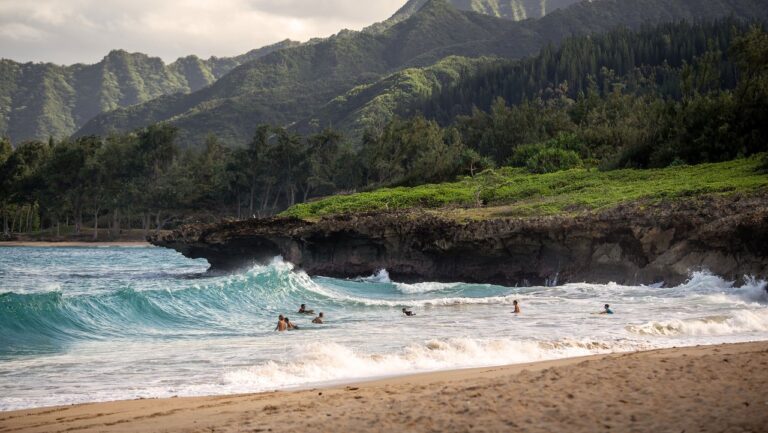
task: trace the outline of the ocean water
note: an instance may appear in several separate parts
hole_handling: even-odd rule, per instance
[[[187,259],[172,251],[154,248],[0,248],[0,410],[122,399],[228,394],[316,386],[429,371],[508,364],[593,354],[714,343],[768,340],[768,296],[765,282],[752,280],[740,287],[705,272],[693,273],[689,282],[678,287],[571,284],[548,287],[509,287],[456,283],[401,284],[390,280],[385,270],[350,281],[306,275],[280,259],[235,275],[207,275],[207,262]],[[326,325],[311,325],[311,317],[295,313],[301,303],[326,314]],[[301,329],[281,334],[273,331],[279,314],[287,314]],[[608,302],[617,314],[610,316],[595,314]],[[514,299],[521,301],[522,315],[512,315]],[[410,307],[417,315],[407,319],[399,310]]]

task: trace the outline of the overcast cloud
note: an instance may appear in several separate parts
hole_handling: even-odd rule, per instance
[[[386,19],[404,4],[406,0],[0,0],[0,57],[21,61],[48,61],[61,64],[97,62],[112,49],[122,49],[162,57],[167,63],[190,53],[201,57],[237,55],[288,38],[302,42],[314,37],[327,37],[345,28],[358,30],[372,23]]]

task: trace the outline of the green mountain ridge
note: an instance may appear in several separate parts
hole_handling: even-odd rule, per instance
[[[96,117],[78,131],[78,135],[104,134],[113,131],[128,131],[154,122],[167,121],[179,127],[181,141],[191,145],[200,144],[210,132],[232,144],[241,144],[248,140],[258,123],[290,124],[310,116],[329,101],[357,86],[374,82],[384,76],[409,66],[426,66],[439,59],[429,57],[420,62],[415,60],[434,50],[475,40],[489,40],[504,33],[512,22],[475,13],[460,11],[451,7],[443,0],[432,0],[412,17],[379,34],[345,31],[326,39],[288,49],[279,50],[253,62],[240,66],[212,85],[192,94],[162,97],[146,103],[113,111]]]
[[[198,146],[211,132],[232,145],[241,145],[249,140],[257,124],[310,125],[317,127],[360,124],[358,120],[319,116],[327,105],[339,97],[361,104],[361,99],[343,96],[359,86],[371,85],[405,68],[430,66],[451,54],[475,59],[482,56],[516,58],[534,54],[548,42],[558,42],[568,36],[609,30],[617,26],[636,28],[643,24],[687,20],[713,19],[731,15],[740,18],[766,17],[768,7],[759,0],[607,0],[580,3],[554,12],[540,19],[515,22],[457,9],[445,0],[429,0],[412,16],[379,33],[345,31],[325,40],[279,51],[237,68],[211,86],[188,95],[173,95],[100,115],[86,124],[77,134],[84,135],[129,131],[155,122],[169,122],[180,128],[180,138],[185,145]],[[338,108],[351,113],[365,111],[359,106]]]
[[[422,105],[414,106],[417,101],[434,99],[432,105],[436,106],[446,102],[435,98],[458,85],[481,88],[483,84],[498,78],[480,76],[475,82],[469,81],[478,72],[496,71],[496,67],[506,63],[493,55],[511,59],[525,57],[527,48],[521,42],[526,41],[536,46],[544,46],[546,41],[557,42],[563,39],[563,34],[590,34],[613,29],[592,23],[595,14],[611,18],[610,23],[635,29],[646,23],[660,23],[676,21],[675,17],[691,21],[708,20],[728,16],[731,9],[735,17],[743,19],[768,20],[768,6],[752,2],[708,2],[710,7],[700,12],[695,9],[698,2],[660,1],[607,1],[576,5],[566,10],[557,11],[540,20],[523,23],[495,40],[468,43],[464,46],[450,46],[450,52],[428,53],[424,55],[438,58],[445,54],[450,56],[426,68],[412,68],[387,76],[376,82],[357,87],[329,102],[310,119],[298,123],[299,130],[305,132],[315,128],[332,127],[342,129],[354,139],[358,139],[367,128],[376,128],[396,116],[408,117],[424,109]],[[521,88],[521,83],[507,83],[506,90]],[[509,82],[520,73],[511,68]],[[469,58],[472,54],[490,56],[473,60]],[[485,110],[491,104],[489,99],[479,106]],[[552,28],[563,29],[563,33],[553,32],[545,36]],[[454,111],[454,106],[442,107],[445,112]],[[503,89],[494,89],[496,95],[504,95]],[[463,92],[470,94],[473,89],[464,87]],[[674,8],[676,3],[691,6]],[[449,105],[455,103],[454,99],[447,101]],[[659,7],[652,8],[650,3],[654,3]],[[452,54],[467,56],[458,58]],[[466,109],[458,111],[466,115]]]
[[[411,16],[380,33],[345,31],[328,39],[276,52],[236,69],[212,85],[192,94],[164,97],[142,104],[99,115],[78,131],[78,135],[102,134],[129,131],[155,122],[170,122],[180,128],[180,138],[185,145],[198,146],[211,133],[232,145],[241,145],[248,141],[259,123],[321,127],[341,125],[361,125],[361,119],[343,119],[328,107],[333,104],[340,112],[365,114],[365,99],[345,94],[361,86],[375,86],[378,81],[407,68],[429,66],[449,56],[521,58],[535,53],[548,43],[557,43],[571,35],[599,33],[621,26],[635,29],[644,24],[655,24],[683,20],[709,20],[730,16],[743,19],[768,19],[768,5],[759,0],[605,0],[579,3],[553,12],[540,19],[517,22],[456,9],[447,0],[430,0]],[[340,98],[358,106],[341,107],[338,103]],[[402,99],[414,99],[404,94]]]
[[[15,142],[30,139],[62,138],[70,135],[99,113],[148,101],[163,95],[193,92],[211,84],[237,66],[257,59],[278,49],[295,46],[296,42],[287,40],[280,43],[254,50],[240,56],[224,58],[212,57],[206,60],[193,55],[181,58],[167,65],[160,59],[140,53],[129,53],[123,50],[113,50],[99,62],[93,65],[79,64],[66,66],[49,63],[20,63],[6,59],[0,60],[0,136],[6,136]]]

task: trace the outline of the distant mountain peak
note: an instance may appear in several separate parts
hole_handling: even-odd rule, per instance
[[[382,31],[410,17],[425,8],[430,8],[434,11],[451,7],[461,10],[474,12],[515,21],[519,21],[530,18],[540,18],[555,10],[563,8],[582,1],[593,1],[591,0],[410,0],[391,17],[385,21],[369,27],[366,31],[377,32]]]

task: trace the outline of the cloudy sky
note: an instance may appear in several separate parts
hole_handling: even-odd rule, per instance
[[[21,61],[49,61],[61,64],[96,62],[112,49],[119,48],[147,53],[171,62],[182,55],[195,54],[202,57],[235,55],[287,38],[304,41],[312,37],[325,37],[345,28],[358,30],[372,23],[386,19],[404,4],[406,0],[0,0],[0,57]]]

